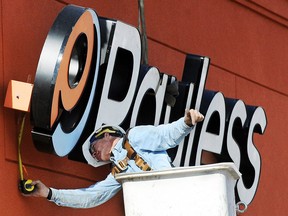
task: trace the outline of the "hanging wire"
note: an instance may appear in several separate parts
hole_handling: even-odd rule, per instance
[[[144,8],[144,0],[138,0],[138,7],[139,15],[138,19],[139,25],[139,30],[141,34],[141,42],[142,46],[141,53],[141,60],[143,64],[148,64],[148,46],[147,42],[146,27],[145,19]]]

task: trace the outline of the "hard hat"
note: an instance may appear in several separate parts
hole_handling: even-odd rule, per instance
[[[92,166],[97,167],[108,163],[110,162],[104,161],[99,161],[93,157],[90,150],[91,146],[92,143],[96,140],[101,139],[103,138],[105,133],[109,133],[112,136],[119,137],[123,137],[125,134],[125,132],[121,127],[112,125],[104,125],[100,127],[100,128],[93,132],[91,134],[86,140],[82,146],[82,150],[84,157],[88,163],[89,164]]]

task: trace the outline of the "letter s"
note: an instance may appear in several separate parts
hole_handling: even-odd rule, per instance
[[[227,150],[232,160],[235,164],[238,169],[240,169],[241,157],[241,152],[239,147],[242,143],[239,143],[236,141],[233,132],[234,129],[235,131],[235,127],[243,129],[245,121],[247,117],[247,114],[245,105],[243,101],[241,100],[236,100],[238,101],[234,104],[233,102],[233,106],[234,106],[231,110],[231,114],[229,118],[229,122],[227,130],[227,136],[226,140]],[[238,128],[238,133],[242,132]],[[242,178],[238,181],[243,181]],[[245,143],[243,143],[243,144],[247,144]]]
[[[254,169],[255,174],[254,177],[252,185],[248,188],[245,185],[243,181],[239,181],[237,184],[237,189],[239,197],[239,199],[247,204],[247,205],[251,203],[256,193],[256,192],[260,178],[261,164],[261,160],[260,155],[254,144],[253,140],[253,136],[254,132],[256,132],[260,134],[263,134],[265,130],[267,122],[267,121],[264,109],[260,107],[247,106],[247,110],[248,115],[252,115],[251,120],[249,126],[249,128],[247,140],[247,151],[248,157]]]

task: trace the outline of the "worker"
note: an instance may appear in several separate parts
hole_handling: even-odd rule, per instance
[[[115,195],[120,190],[122,185],[115,179],[115,175],[119,173],[130,173],[154,170],[172,169],[172,165],[171,160],[166,151],[167,149],[176,147],[191,131],[197,123],[202,121],[204,117],[199,111],[192,109],[185,111],[185,116],[172,123],[155,126],[150,125],[136,126],[132,128],[125,133],[122,128],[115,126],[104,125],[89,136],[87,140],[83,145],[83,154],[89,164],[96,166],[104,162],[111,162],[112,166],[111,173],[109,173],[105,180],[99,181],[87,188],[77,189],[57,189],[48,187],[39,180],[33,181],[32,184],[36,188],[34,192],[27,196],[30,196],[46,198],[50,201],[56,203],[57,205],[75,208],[91,208],[99,205],[107,201]]]

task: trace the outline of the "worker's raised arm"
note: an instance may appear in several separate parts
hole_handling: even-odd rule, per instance
[[[192,109],[188,110],[185,111],[184,122],[189,126],[193,126],[197,123],[203,121],[204,117],[199,111]]]

